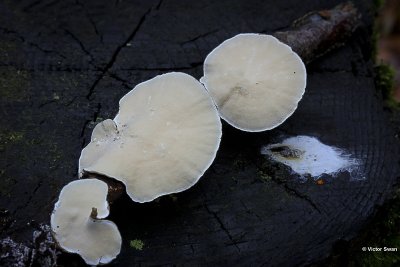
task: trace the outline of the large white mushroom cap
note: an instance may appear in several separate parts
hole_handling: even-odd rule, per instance
[[[209,167],[214,159],[219,146],[221,135],[221,122],[215,106],[211,98],[203,86],[192,77],[186,74],[173,72],[158,76],[138,85],[120,100],[120,110],[114,120],[106,120],[98,124],[93,131],[91,141],[83,150],[79,162],[79,173],[87,172],[100,174],[120,180],[126,185],[127,193],[135,202],[148,202],[162,195],[183,191],[194,185]]]
[[[55,205],[54,210],[51,216],[51,227],[59,246],[68,252],[80,254],[87,264],[92,265],[105,264],[110,262],[120,253],[122,240],[117,227],[113,222],[106,220],[99,220],[108,216],[109,212],[108,203],[106,199],[108,191],[108,187],[106,183],[96,179],[85,179],[74,181],[66,185],[61,191],[58,202]]]
[[[225,41],[216,48],[206,57],[204,65],[204,76],[200,80],[205,86],[216,103],[221,117],[233,126],[244,131],[257,132],[272,129],[284,122],[295,110],[305,90],[306,84],[306,69],[300,57],[288,46],[272,36],[260,34],[240,34]]]

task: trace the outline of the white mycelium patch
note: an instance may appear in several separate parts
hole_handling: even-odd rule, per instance
[[[351,175],[352,179],[364,179],[359,170],[360,165],[360,161],[351,157],[351,155],[347,154],[342,150],[338,148],[329,146],[322,143],[317,138],[306,136],[297,136],[286,139],[280,143],[268,145],[262,148],[261,153],[270,157],[274,160],[282,163],[290,167],[295,173],[302,175],[310,175],[316,179],[323,174],[333,175],[341,171],[348,171]]]

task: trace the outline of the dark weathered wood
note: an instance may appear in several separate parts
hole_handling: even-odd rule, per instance
[[[306,93],[294,115],[278,128],[268,132],[255,134],[243,133],[225,125],[222,143],[215,162],[196,186],[185,192],[143,205],[133,203],[125,196],[115,201],[111,208],[111,219],[117,224],[124,239],[122,253],[111,266],[165,265],[250,265],[281,266],[305,265],[328,256],[334,241],[353,237],[374,211],[391,193],[399,172],[399,148],[374,87],[369,41],[372,20],[367,8],[373,5],[368,1],[360,0],[354,4],[361,11],[365,25],[355,32],[348,43],[308,66],[308,84]],[[332,8],[340,1],[294,0],[270,1],[253,0],[195,1],[50,1],[0,1],[0,180],[0,216],[1,238],[10,237],[29,246],[34,228],[27,222],[48,223],[51,211],[62,187],[77,177],[77,167],[80,151],[88,142],[95,123],[106,118],[113,118],[118,110],[118,100],[137,83],[168,71],[183,71],[200,79],[205,56],[222,41],[241,32],[260,32],[271,33],[288,28],[293,20],[311,11]],[[325,177],[325,185],[318,185],[312,180],[302,183],[284,166],[272,163],[260,155],[260,146],[277,141],[282,137],[301,134],[316,136],[324,143],[345,149],[364,161],[363,170],[368,179],[361,181],[350,181],[348,173],[341,173],[338,178]],[[82,265],[81,258],[63,254],[58,261],[66,266]],[[129,247],[129,240],[140,239],[145,243],[142,251]]]

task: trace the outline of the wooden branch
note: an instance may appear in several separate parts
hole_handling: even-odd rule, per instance
[[[277,32],[273,35],[283,42],[287,44],[302,58],[305,63],[308,63],[336,48],[343,45],[344,43],[352,34],[360,24],[360,20],[361,16],[352,3],[348,2],[349,3],[341,4],[332,9],[311,12],[302,17],[294,22],[291,30],[281,32]]]

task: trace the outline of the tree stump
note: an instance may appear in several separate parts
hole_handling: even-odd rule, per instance
[[[364,24],[353,35],[347,44],[307,66],[308,82],[305,94],[295,114],[275,130],[259,133],[244,133],[224,124],[222,142],[215,161],[197,185],[187,191],[146,204],[133,204],[126,195],[112,203],[110,217],[118,226],[124,241],[121,254],[110,266],[187,265],[303,266],[327,257],[335,241],[353,238],[378,206],[391,195],[399,173],[399,145],[382,105],[382,101],[375,89],[371,55],[372,1],[359,0],[354,3],[362,12]],[[225,39],[242,32],[271,33],[288,28],[292,21],[310,11],[334,7],[339,1],[302,0],[263,1],[259,0],[189,1],[162,0],[158,1],[51,1],[17,1],[5,0],[0,3],[0,141],[0,220],[1,238],[10,237],[19,242],[30,243],[35,223],[47,223],[62,186],[77,178],[78,160],[82,148],[89,142],[92,129],[98,121],[116,116],[119,99],[135,85],[156,75],[170,71],[182,71],[200,79],[202,75],[202,64],[207,54]],[[325,176],[323,186],[311,179],[303,183],[287,167],[271,161],[260,153],[261,147],[295,135],[308,135],[316,137],[326,144],[344,149],[362,161],[363,180],[352,180],[349,173],[343,171],[336,177]],[[82,266],[82,260],[76,256],[61,256],[60,260],[68,261],[68,266]],[[144,246],[129,245],[132,239]]]

